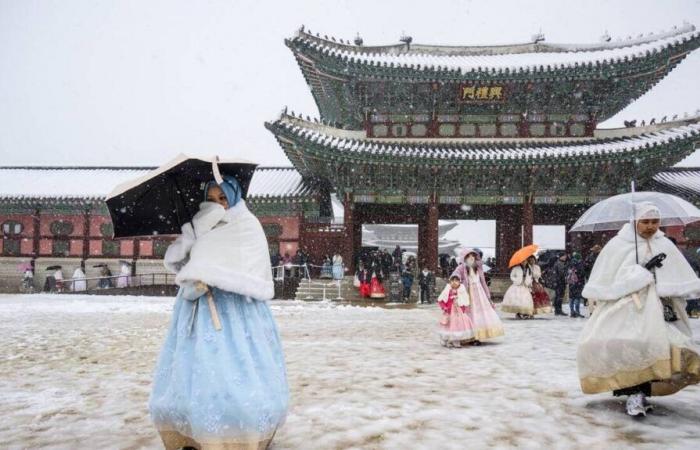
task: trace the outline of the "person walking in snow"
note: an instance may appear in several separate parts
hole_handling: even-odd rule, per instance
[[[426,303],[432,303],[432,292],[434,288],[435,284],[435,278],[433,273],[428,268],[424,266],[419,274],[420,302],[421,304]]]
[[[167,250],[164,260],[167,269],[177,274],[176,281],[180,288],[174,307],[172,321],[156,367],[149,404],[150,414],[167,450],[189,447],[204,450],[235,449],[266,449],[279,427],[284,423],[289,403],[289,392],[280,337],[267,301],[273,297],[274,291],[267,242],[260,222],[248,209],[243,199],[241,186],[235,178],[224,175],[224,183],[209,182],[205,188],[205,200],[191,222],[182,226],[182,234]]]
[[[438,304],[441,309],[443,314],[439,324],[438,334],[442,345],[446,347],[460,347],[474,339],[474,330],[473,324],[467,312],[470,304],[470,299],[466,289],[461,283],[458,275],[452,275],[448,283],[438,297]]]
[[[471,303],[469,314],[473,324],[475,341],[477,344],[481,341],[501,336],[504,334],[503,325],[498,315],[490,298],[490,291],[486,282],[483,270],[483,265],[479,253],[473,249],[467,248],[462,251],[460,258],[462,261],[453,274],[458,276],[468,292]]]
[[[660,211],[652,202],[642,202],[635,205],[634,221],[625,225],[604,247],[583,290],[583,296],[596,306],[584,328],[578,343],[577,360],[578,374],[582,390],[586,395],[612,391],[614,395],[627,395],[627,413],[633,416],[644,415],[651,409],[645,397],[672,394],[690,385],[700,382],[700,349],[693,339],[685,309],[686,299],[700,296],[700,281],[681,253],[659,229]]]
[[[338,253],[333,256],[332,264],[333,264],[332,268],[333,280],[342,280],[344,275],[344,269],[343,260],[342,256]]]
[[[566,278],[568,271],[568,256],[566,252],[562,252],[552,268],[554,279],[554,288],[555,292],[554,307],[554,314],[558,316],[566,315],[562,309],[563,301],[565,296],[567,283],[566,282]]]
[[[582,301],[582,291],[585,283],[584,278],[584,267],[579,253],[573,253],[571,262],[568,267],[566,280],[569,291],[569,298],[570,318],[580,318],[584,317],[580,312],[580,305]]]
[[[505,292],[501,306],[501,311],[509,313],[514,313],[517,319],[533,318],[535,313],[534,307],[534,303],[531,290],[533,279],[531,270],[527,260],[513,267],[510,273],[511,285]]]
[[[533,255],[528,258],[527,261],[528,266],[532,275],[532,283],[530,288],[533,300],[534,314],[546,314],[552,312],[551,300],[544,286],[542,278],[542,269],[538,263],[537,258]]]

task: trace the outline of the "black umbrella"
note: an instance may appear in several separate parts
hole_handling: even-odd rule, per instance
[[[93,268],[108,267],[107,264],[103,263],[98,264],[94,265],[93,264]]]
[[[62,269],[62,266],[60,265],[52,265],[47,267],[46,270],[58,270]]]
[[[162,234],[180,234],[182,225],[190,221],[197,212],[199,204],[204,200],[204,188],[206,183],[217,178],[220,180],[221,174],[235,177],[242,188],[242,197],[246,199],[251,180],[257,164],[243,160],[221,160],[217,158],[191,158],[181,154],[172,161],[140,178],[117,186],[107,198],[106,202],[109,210],[114,228],[114,237],[148,236]]]

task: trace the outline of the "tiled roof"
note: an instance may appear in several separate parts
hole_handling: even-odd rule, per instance
[[[676,126],[669,124],[667,128],[652,132],[615,138],[541,139],[433,139],[429,140],[409,139],[381,139],[364,137],[364,132],[342,130],[318,123],[311,122],[287,115],[282,115],[277,121],[265,124],[277,137],[284,148],[284,140],[291,136],[296,140],[337,152],[349,158],[397,157],[404,159],[443,162],[473,160],[526,160],[533,162],[548,160],[568,159],[587,156],[621,155],[641,149],[669,143],[676,140],[692,137],[700,140],[700,123],[680,124]]]
[[[145,174],[151,169],[147,168],[68,167],[0,167],[0,198],[15,198],[19,199],[42,198],[65,199],[89,199],[94,200],[105,199],[114,186]]]
[[[593,44],[552,44],[540,42],[512,45],[471,47],[406,44],[379,46],[360,46],[337,41],[333,38],[320,38],[302,30],[286,42],[291,47],[304,48],[345,61],[373,66],[384,66],[422,70],[436,70],[468,72],[473,70],[496,71],[510,70],[515,71],[520,69],[537,71],[574,67],[580,65],[614,63],[641,58],[690,41],[700,42],[700,34],[693,25],[686,24],[667,32],[663,32],[621,41],[612,41]]]
[[[47,198],[54,199],[74,199],[97,200],[105,199],[107,195],[116,185],[144,175],[155,167],[0,167],[0,198],[25,199]],[[301,175],[292,167],[258,167],[252,179],[248,198],[252,200],[278,198],[297,198],[313,195],[315,191],[302,181]]]
[[[259,167],[254,174],[248,194],[250,199],[276,198],[283,197],[287,198],[292,197],[301,197],[310,196],[315,194],[315,190],[302,180],[301,174],[292,167]]]
[[[657,189],[687,197],[700,197],[700,168],[674,168],[656,174],[653,178],[653,184]]]

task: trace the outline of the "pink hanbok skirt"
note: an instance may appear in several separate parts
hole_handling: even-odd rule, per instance
[[[469,315],[474,327],[474,338],[480,341],[504,335],[503,325],[496,311],[487,296],[481,284],[478,280],[474,281],[470,281],[468,287],[472,303],[469,311]]]
[[[454,342],[463,342],[473,340],[474,336],[474,331],[472,322],[467,312],[468,308],[452,305],[449,316],[443,315],[440,324],[438,332],[440,338],[443,345]]]

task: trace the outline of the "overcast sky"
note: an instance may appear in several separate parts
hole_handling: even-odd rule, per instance
[[[290,37],[300,25],[337,38],[352,39],[358,31],[367,45],[392,44],[405,32],[417,43],[481,45],[524,42],[541,29],[549,42],[595,43],[606,30],[613,38],[664,30],[687,21],[700,26],[700,0],[562,1],[455,1],[364,1],[296,1],[74,0],[48,1],[26,0],[0,0],[0,165],[156,165],[180,153],[247,157],[265,165],[290,165],[287,159],[262,122],[274,119],[284,106],[315,117],[318,113],[309,90],[283,38]],[[647,95],[603,125],[620,126],[623,119],[644,118],[695,110],[700,107],[700,93],[697,87],[700,59],[700,50],[689,57]]]

